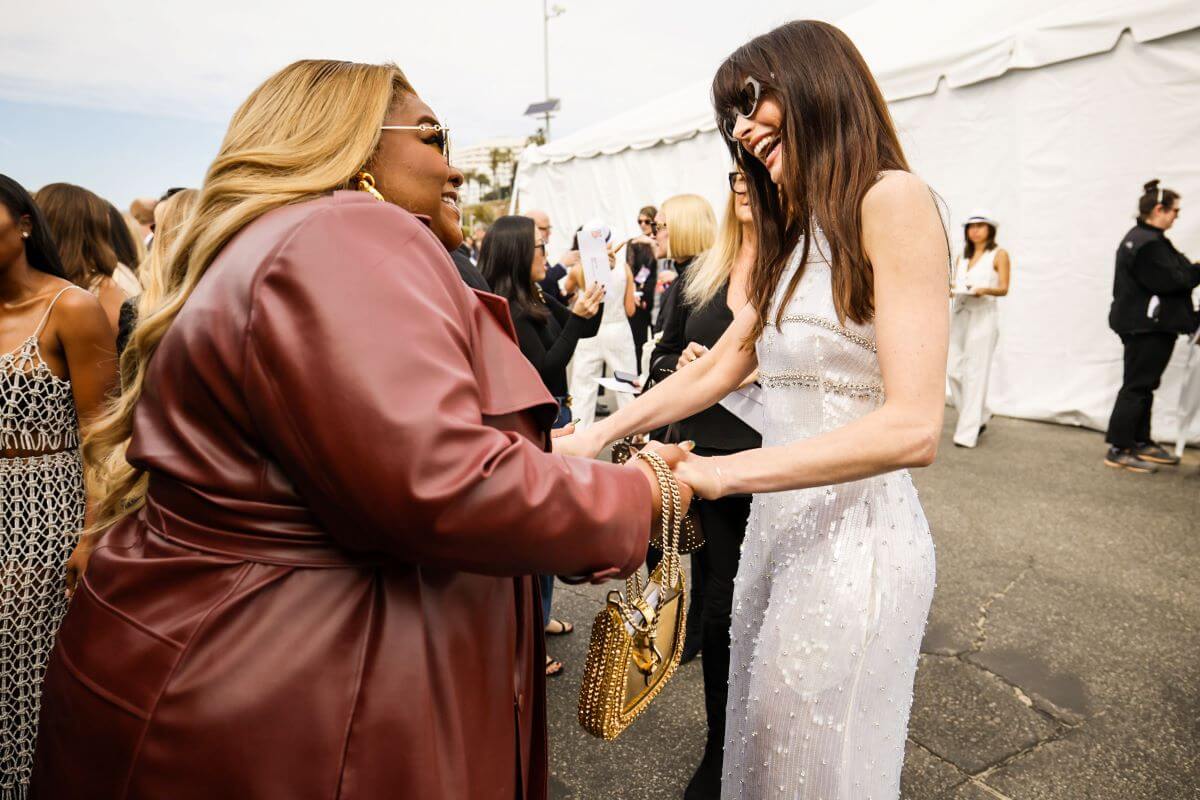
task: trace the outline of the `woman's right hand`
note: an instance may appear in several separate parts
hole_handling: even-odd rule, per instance
[[[630,461],[648,480],[653,500],[653,526],[652,535],[658,532],[662,522],[663,512],[663,500],[657,474],[647,460],[636,458]],[[668,445],[652,441],[643,448],[643,452],[654,452],[662,458],[673,473],[678,465],[687,457],[690,447],[686,446]],[[694,494],[690,486],[682,481],[678,481],[681,507],[681,515],[686,516]]]
[[[599,284],[593,284],[584,291],[579,293],[571,309],[573,314],[582,318],[589,319],[596,315],[605,296],[605,287]]]

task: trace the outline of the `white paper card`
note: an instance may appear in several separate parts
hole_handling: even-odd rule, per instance
[[[658,599],[661,588],[656,582],[650,581],[643,591],[643,597],[649,606],[653,608],[657,606]],[[634,629],[630,622],[626,621],[625,626],[626,630],[629,635],[633,635]],[[640,612],[635,610],[634,613],[640,623],[644,621],[644,617]]]
[[[761,435],[763,432],[764,422],[762,388],[757,384],[751,384],[741,389],[735,390],[719,401],[719,404],[748,426]]]
[[[596,380],[598,384],[611,391],[635,395],[640,393],[640,389],[622,381],[619,381],[614,378],[608,377],[601,377]]]
[[[608,287],[612,271],[609,265],[607,246],[607,239],[610,232],[608,226],[600,220],[594,220],[583,226],[578,238],[580,258],[587,287],[597,284]]]

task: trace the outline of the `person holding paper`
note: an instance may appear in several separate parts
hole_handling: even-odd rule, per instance
[[[702,650],[707,733],[703,757],[684,794],[684,800],[702,800],[719,797],[727,702],[732,595],[751,504],[751,496],[741,493],[699,503],[697,509],[706,545],[692,554],[691,592],[684,657]],[[663,327],[663,334],[650,359],[650,376],[663,380],[709,351],[733,322],[735,312],[747,304],[747,289],[756,254],[755,230],[744,173],[736,171],[729,174],[731,191],[713,248],[699,256],[679,285],[680,295]],[[763,441],[759,432],[718,403],[678,422],[678,438],[695,442],[694,452],[703,456],[722,456],[760,447]]]
[[[479,269],[496,293],[507,300],[521,352],[537,371],[544,385],[558,403],[558,416],[552,427],[559,430],[569,425],[572,419],[571,400],[567,388],[566,368],[580,341],[596,335],[600,321],[598,314],[605,288],[597,284],[579,293],[570,309],[542,292],[538,283],[546,277],[545,243],[536,217],[504,216],[495,221],[480,251]],[[568,635],[575,629],[572,623],[552,617],[554,574],[538,575],[544,628],[547,635]],[[548,677],[562,675],[563,663],[546,652],[546,673]]]
[[[638,369],[634,356],[634,340],[628,320],[636,311],[634,288],[635,282],[629,266],[625,263],[617,264],[615,256],[607,249],[607,235],[593,236],[607,233],[607,226],[589,225],[580,229],[576,234],[572,250],[579,253],[581,263],[571,268],[570,281],[585,292],[594,284],[601,283],[606,287],[599,331],[595,337],[580,341],[576,349],[570,380],[570,387],[578,429],[586,428],[594,422],[600,379],[606,366],[614,375],[618,371],[636,376]],[[615,392],[618,409],[633,397],[629,392]]]
[[[952,401],[959,414],[953,441],[957,447],[974,448],[990,417],[986,402],[987,385],[998,336],[998,313],[995,298],[1008,294],[1012,263],[1007,252],[996,244],[997,221],[991,213],[981,210],[971,214],[964,224],[965,248],[956,261],[954,271],[951,335],[949,344],[948,375]]]

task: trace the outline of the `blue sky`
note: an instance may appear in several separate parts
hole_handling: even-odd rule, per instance
[[[157,196],[170,186],[199,184],[223,137],[224,127],[221,123],[86,108],[18,103],[0,100],[0,172],[13,177],[32,191],[49,182],[64,181],[91,187],[123,209],[137,196]]]
[[[51,181],[66,181],[87,186],[124,209],[135,196],[158,195],[170,185],[198,185],[234,109],[265,77],[299,57],[399,63],[419,93],[452,129],[457,145],[468,145],[490,137],[533,134],[537,124],[521,115],[527,104],[543,97],[542,0],[446,0],[421,4],[404,0],[276,0],[118,0],[106,3],[81,3],[76,0],[0,1],[0,169],[33,190]],[[550,22],[551,95],[562,99],[563,110],[552,129],[558,137],[710,76],[723,58],[744,41],[785,21],[806,16],[834,20],[870,4],[864,0],[556,0],[566,11]]]

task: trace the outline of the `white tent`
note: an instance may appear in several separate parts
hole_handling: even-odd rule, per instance
[[[956,224],[978,205],[992,210],[1000,219],[999,241],[1014,257],[1012,292],[1001,304],[1001,333],[988,400],[997,414],[1104,428],[1121,378],[1121,344],[1107,327],[1115,246],[1131,223],[1143,182],[1156,177],[1183,195],[1185,211],[1170,235],[1180,249],[1200,257],[1200,220],[1187,212],[1188,198],[1200,196],[1200,3],[1195,0],[1076,0],[1055,5],[1036,0],[884,0],[838,22],[860,48],[884,91],[914,170],[946,199]],[[620,233],[632,234],[638,208],[684,191],[703,194],[718,212],[726,196],[727,151],[716,133],[706,80],[522,155],[516,183],[520,207],[547,209],[557,225],[551,252],[564,248],[572,226],[599,215]],[[1176,405],[1186,352],[1180,343],[1156,404],[1155,435],[1168,441],[1176,438]],[[1200,428],[1191,429],[1187,438],[1200,439]]]

